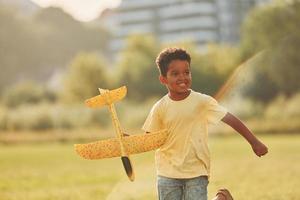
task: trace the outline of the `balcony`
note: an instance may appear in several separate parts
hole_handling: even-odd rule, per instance
[[[215,5],[212,1],[211,3],[207,2],[189,2],[191,3],[178,4],[180,5],[177,4],[166,7],[164,7],[159,10],[159,14],[161,18],[170,18],[187,16],[194,15],[211,15],[216,13],[217,9],[215,6]]]
[[[159,26],[161,32],[168,32],[181,30],[190,29],[215,29],[218,25],[217,19],[213,17],[205,16],[197,16],[199,17],[195,17],[176,19],[171,19],[162,21]]]

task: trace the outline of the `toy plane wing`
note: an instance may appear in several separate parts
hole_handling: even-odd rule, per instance
[[[127,155],[141,153],[157,149],[164,144],[168,136],[167,130],[157,131],[157,132],[141,134],[128,136],[122,138],[122,142]],[[119,140],[116,137],[111,139],[101,140],[100,141],[84,144],[75,144],[75,149],[77,153],[81,156],[86,159],[99,159],[117,157],[122,157],[121,149]]]
[[[106,98],[108,97],[102,94],[96,96],[86,100],[85,103],[88,107],[94,108],[98,108],[109,104],[122,99],[126,96],[127,92],[127,90],[126,86],[122,86],[122,87],[112,90],[108,91],[107,94],[109,96],[109,100]]]

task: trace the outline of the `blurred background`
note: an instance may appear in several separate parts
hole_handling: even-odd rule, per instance
[[[239,180],[231,182],[228,178],[234,176],[230,170],[240,164],[235,161],[226,169],[217,167],[209,195],[212,196],[219,186],[226,184],[239,199],[295,199],[300,196],[296,191],[295,185],[300,183],[295,178],[299,179],[300,127],[300,58],[297,54],[300,50],[300,2],[296,0],[118,0],[63,1],[47,0],[0,0],[0,171],[1,169],[0,199],[155,199],[155,178],[146,176],[139,179],[138,185],[131,185],[132,191],[126,189],[130,184],[124,180],[121,164],[116,161],[99,161],[110,173],[103,174],[99,163],[84,161],[77,157],[73,151],[72,143],[93,141],[114,136],[109,113],[106,108],[93,110],[85,107],[84,100],[99,94],[97,87],[113,89],[126,85],[128,89],[127,97],[116,105],[117,111],[125,132],[130,134],[141,133],[140,129],[153,103],[168,91],[159,82],[155,59],[158,53],[164,48],[170,46],[179,46],[184,48],[193,56],[191,64],[194,90],[214,96],[223,88],[222,93],[218,98],[219,102],[244,121],[253,132],[267,141],[276,154],[262,164],[267,173],[271,166],[281,166],[274,169],[274,173],[291,170],[285,177],[290,180],[288,185],[282,185],[285,192],[273,191],[274,183],[283,181],[281,176],[271,181],[262,175],[262,171],[250,173],[249,176],[260,174],[259,180],[268,181],[262,192],[248,195],[250,185],[241,185]],[[242,138],[227,127],[220,125],[211,130],[216,143],[211,143],[219,167],[228,162],[221,160],[223,154],[239,155],[230,147]],[[137,170],[150,165],[149,173],[154,174],[153,155],[149,153],[137,158]],[[57,179],[43,173],[56,163],[61,167],[52,173]],[[254,192],[262,181],[250,184]],[[16,166],[21,166],[18,174],[13,170]],[[119,192],[127,193],[124,197],[116,196]],[[255,158],[248,166],[257,165]],[[78,176],[84,167],[86,174]],[[247,157],[252,156],[244,146]],[[245,175],[246,171],[241,171],[239,178]],[[230,174],[226,179],[224,173]],[[136,193],[136,189],[144,192]],[[27,177],[29,181],[23,181]]]

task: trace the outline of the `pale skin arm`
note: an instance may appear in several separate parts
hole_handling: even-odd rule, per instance
[[[256,138],[252,132],[244,125],[244,123],[232,114],[228,112],[223,118],[222,121],[230,126],[246,139],[251,146],[255,154],[260,157],[268,153],[268,149],[266,145],[263,144],[260,140]]]

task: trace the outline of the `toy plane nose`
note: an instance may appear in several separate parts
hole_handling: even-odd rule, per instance
[[[134,181],[135,178],[131,162],[129,158],[130,157],[124,156],[122,156],[121,159],[125,170],[127,175],[130,180],[130,181]]]
[[[107,90],[99,88],[100,93],[101,94],[86,100],[85,103],[88,107],[93,108],[99,108],[105,105],[107,105],[111,103],[113,103],[122,99],[126,96],[127,90],[126,86],[124,86],[114,90]],[[107,93],[107,95],[104,94]]]

